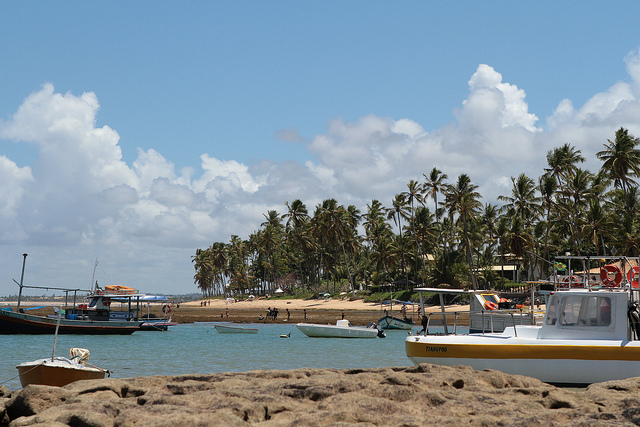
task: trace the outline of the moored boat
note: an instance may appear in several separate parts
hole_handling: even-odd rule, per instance
[[[43,316],[28,314],[21,307],[21,296],[24,288],[36,289],[57,290],[65,292],[65,302],[71,296],[73,300],[72,305],[54,309],[64,310],[64,317],[60,319],[57,333],[64,334],[95,334],[99,335],[114,334],[127,335],[139,330],[142,323],[139,319],[140,305],[140,299],[143,295],[135,293],[135,289],[122,286],[117,286],[107,289],[86,290],[80,289],[33,286],[28,286],[23,284],[25,266],[27,254],[23,254],[24,257],[21,282],[14,281],[19,287],[18,301],[15,310],[11,307],[7,307],[0,310],[0,334],[55,334],[59,316],[53,313]],[[79,293],[88,293],[88,304],[76,303]],[[113,310],[111,304],[118,301],[127,308],[120,310]]]
[[[227,325],[215,325],[214,327],[218,333],[231,334],[229,333],[252,334],[257,334],[259,329],[255,328],[248,328],[239,326]]]
[[[89,351],[85,349],[71,348],[71,358],[59,357],[52,357],[23,363],[17,366],[18,371],[21,384],[24,387],[31,384],[35,384],[53,386],[63,386],[75,381],[91,379],[104,379],[109,371],[88,364],[86,361],[89,355]]]
[[[602,271],[598,281],[584,279],[579,287],[572,283],[574,279],[570,278],[568,287],[565,280],[554,279],[555,290],[540,291],[547,296],[546,311],[542,325],[509,325],[500,333],[457,333],[419,336],[408,336],[405,341],[406,356],[414,363],[430,363],[446,365],[468,365],[475,369],[495,369],[506,373],[530,376],[546,382],[560,384],[585,384],[640,376],[640,311],[638,304],[640,285],[637,275],[638,260],[619,257],[617,261],[609,259],[609,263],[601,267]]]
[[[397,300],[393,300],[393,293],[391,293],[391,299],[387,301],[383,301],[381,305],[383,312],[382,316],[378,322],[380,328],[385,329],[408,330],[412,329],[415,325],[413,319],[415,314],[414,312],[410,318],[407,312],[407,307],[411,307],[413,312],[414,304],[410,302]],[[393,311],[393,305],[400,306],[399,316],[394,316]]]
[[[350,338],[375,338],[377,337],[384,338],[385,336],[383,331],[378,329],[374,323],[367,327],[363,327],[353,326],[347,319],[337,320],[336,325],[309,324],[307,323],[300,323],[296,325],[299,330],[309,337]]]

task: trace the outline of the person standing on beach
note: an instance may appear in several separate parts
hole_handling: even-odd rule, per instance
[[[308,310],[304,309],[304,319],[306,322],[307,318],[307,311]]]
[[[341,311],[341,316],[342,320],[344,320],[345,314],[344,315],[344,310]]]
[[[226,317],[229,317],[229,310],[227,307],[226,312]]]
[[[290,312],[288,308],[286,308],[287,316],[287,321],[291,320],[290,319]]]

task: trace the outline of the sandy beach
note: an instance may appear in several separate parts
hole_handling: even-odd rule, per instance
[[[180,307],[172,306],[173,319],[180,323],[187,323],[197,321],[228,321],[240,323],[271,322],[287,322],[334,323],[343,316],[355,325],[366,325],[373,321],[377,322],[382,314],[382,309],[379,303],[368,303],[361,300],[333,299],[323,300],[313,299],[309,300],[297,299],[268,299],[267,298],[232,302],[217,299],[196,301],[180,304]],[[444,307],[447,312],[468,310],[470,306],[460,305],[451,305]],[[275,320],[266,318],[266,314],[270,308],[277,308],[279,317]],[[426,312],[440,311],[440,306],[429,306],[425,308]],[[417,314],[409,311],[407,316],[417,318]],[[206,302],[206,306],[202,305]]]
[[[318,299],[279,299],[255,298],[257,299],[231,302],[223,299],[210,299],[193,301],[177,304],[172,302],[170,315],[175,322],[182,323],[225,321],[240,323],[284,323],[289,322],[296,323],[303,322],[327,324],[334,324],[336,320],[341,319],[344,311],[344,317],[356,325],[367,325],[371,322],[377,322],[383,313],[379,303],[368,303],[361,300],[335,299],[322,300]],[[53,306],[61,306],[64,302],[58,301],[30,301],[21,303],[22,307],[46,306],[42,308],[28,310],[30,314],[40,315],[53,314]],[[142,310],[142,314],[146,315],[147,311],[155,316],[162,317],[162,308],[164,304],[152,303],[149,307],[145,305]],[[444,308],[447,312],[457,311],[464,311],[469,309],[469,305],[449,305]],[[270,308],[278,308],[278,318],[274,320],[266,316]],[[426,313],[440,311],[440,306],[425,306]],[[15,309],[16,302],[0,304],[1,307],[9,305]],[[418,317],[409,311],[407,316],[414,317],[414,321],[418,322]]]

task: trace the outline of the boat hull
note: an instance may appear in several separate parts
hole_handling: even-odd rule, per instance
[[[406,321],[402,319],[391,316],[385,316],[380,318],[378,323],[382,329],[404,330],[408,330],[412,329],[415,325],[413,321]]]
[[[0,334],[54,334],[56,331],[56,325],[59,319],[13,312],[14,311],[0,310]],[[59,334],[86,334],[103,335],[112,334],[127,335],[139,330],[142,322],[130,321],[108,321],[78,320],[60,319]]]
[[[240,333],[241,334],[258,334],[258,328],[246,328],[234,326],[216,325],[215,328],[218,333],[223,333],[227,334],[231,333],[236,334]]]
[[[81,380],[104,379],[106,371],[94,368],[82,366],[74,366],[70,364],[64,364],[56,362],[52,364],[50,360],[45,361],[39,361],[21,364],[17,367],[19,374],[21,384],[23,387],[34,384],[54,386],[63,386],[73,382]]]
[[[146,321],[140,325],[140,331],[167,331],[169,326],[174,326],[178,323],[170,321]]]
[[[331,338],[374,338],[378,337],[379,330],[373,328],[355,327],[356,326],[349,327],[301,323],[296,326],[301,332],[310,337]]]
[[[459,365],[467,365],[477,370],[492,369],[511,374],[517,374],[537,378],[545,382],[559,384],[585,384],[640,376],[640,342],[619,340],[582,340],[576,343],[569,343],[565,340],[539,340],[496,335],[473,336],[472,335],[409,337],[405,340],[405,349],[408,357],[414,364],[429,363],[452,366]]]

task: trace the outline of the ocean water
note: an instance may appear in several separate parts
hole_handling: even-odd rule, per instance
[[[124,378],[141,376],[172,375],[202,373],[238,372],[256,370],[274,370],[304,368],[332,368],[339,369],[408,366],[412,364],[406,356],[404,343],[408,331],[386,331],[387,338],[366,339],[310,338],[303,334],[292,324],[268,324],[242,325],[259,329],[259,334],[220,334],[214,329],[215,322],[176,325],[163,332],[153,331],[144,332],[139,331],[127,336],[58,335],[55,355],[69,357],[69,350],[72,346],[90,349],[89,363],[112,371],[111,378]],[[52,356],[54,335],[0,335],[0,384],[14,391],[21,388],[16,367],[20,363]],[[291,333],[290,337],[284,339],[279,336]]]

